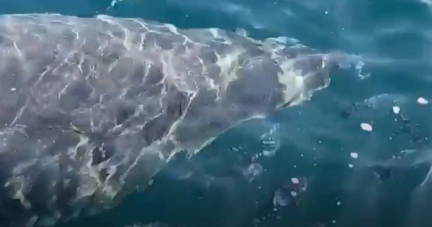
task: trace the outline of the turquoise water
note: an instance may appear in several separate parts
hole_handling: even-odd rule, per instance
[[[64,227],[98,226],[121,227],[138,223],[164,222],[172,226],[222,226],[226,227],[249,226],[303,226],[307,227],[330,226],[413,227],[432,226],[431,209],[431,183],[418,187],[429,170],[430,155],[431,105],[418,105],[417,97],[432,100],[432,7],[425,2],[412,0],[382,0],[378,1],[354,0],[287,0],[283,1],[233,0],[229,1],[177,0],[124,0],[112,5],[111,0],[86,0],[66,1],[44,0],[0,0],[0,13],[19,13],[52,12],[89,17],[100,13],[123,17],[136,17],[168,23],[184,28],[199,27],[217,27],[229,30],[244,28],[253,37],[258,39],[271,36],[285,36],[297,39],[302,44],[323,51],[337,50],[361,57],[364,64],[361,71],[352,69],[333,75],[330,87],[317,93],[310,101],[301,106],[288,109],[265,120],[248,122],[228,132],[190,161],[180,157],[156,178],[152,186],[143,192],[132,195],[116,208],[96,216],[57,225]],[[261,166],[265,170],[250,182],[244,176],[244,172],[251,163],[250,159],[264,150],[276,150],[276,155],[270,158],[262,157],[252,162]],[[308,183],[305,191],[286,188],[292,181],[292,177]],[[280,192],[286,199],[287,206],[275,206],[273,202],[275,192]],[[373,123],[373,132],[365,132],[359,127],[362,122]],[[391,110],[394,104],[401,108],[398,115]],[[350,157],[351,151],[358,154],[357,160]],[[414,164],[415,157],[423,162]],[[405,150],[415,150],[407,156]],[[299,194],[290,197],[291,190]]]

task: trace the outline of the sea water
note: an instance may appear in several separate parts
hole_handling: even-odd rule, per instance
[[[319,92],[309,101],[264,119],[247,122],[227,132],[191,160],[181,155],[154,179],[153,184],[143,192],[133,194],[117,207],[93,217],[82,218],[56,226],[69,227],[175,226],[217,227],[282,226],[317,227],[329,226],[408,227],[432,226],[431,205],[432,197],[431,193],[432,185],[427,178],[432,161],[430,148],[431,126],[432,74],[432,1],[425,0],[211,0],[0,0],[0,14],[50,12],[87,17],[104,14],[121,17],[136,17],[173,24],[182,28],[203,28],[216,27],[229,30],[243,29],[251,36],[257,39],[273,36],[286,36],[323,52],[335,50],[357,56],[359,60],[351,71],[332,76],[331,86]]]

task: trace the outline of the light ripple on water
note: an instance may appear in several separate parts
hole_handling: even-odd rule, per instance
[[[376,53],[375,51],[380,45],[378,41],[385,36],[403,34],[413,30],[405,26],[411,23],[400,23],[397,27],[388,26],[380,31],[380,26],[370,25],[372,32],[363,31],[359,32],[348,29],[351,25],[350,21],[355,19],[347,17],[338,20],[341,24],[340,29],[346,31],[341,37],[333,36],[335,40],[340,39],[342,44],[348,41],[355,51],[361,60],[357,63],[358,76],[363,79],[370,75],[374,77],[379,77],[383,74],[368,74],[370,71],[362,72],[363,66],[382,68],[398,67],[402,69],[419,66],[430,65],[431,61],[430,54],[419,55],[415,56],[408,51],[406,58],[396,57],[389,54]],[[308,24],[299,18],[298,12],[293,10],[288,6],[282,7],[281,1],[274,5],[286,10],[266,11],[262,9],[258,10],[250,6],[235,2],[184,1],[170,0],[170,4],[176,4],[183,7],[194,7],[204,11],[209,11],[213,8],[238,19],[245,23],[250,23],[254,28],[265,29],[286,34],[292,32],[284,25],[289,24],[288,20],[283,20],[280,18],[289,18],[301,24]],[[428,108],[427,93],[418,92],[422,94],[402,94],[384,91],[370,95],[365,99],[355,101],[362,103],[381,113],[391,111],[395,114],[400,113],[402,117],[416,111],[421,112]],[[412,165],[411,158],[419,162],[426,162],[431,161],[430,150],[407,149],[400,151],[401,158],[404,162],[372,162],[367,163],[384,166],[403,166]],[[340,16],[342,11],[352,14],[352,10],[345,8],[337,8],[326,7],[327,2],[315,3],[318,1],[285,1],[291,3],[297,3],[317,14],[326,15],[330,18]],[[281,140],[273,137],[270,129],[264,137],[262,141],[263,150],[271,150],[275,147],[279,148]],[[258,163],[253,163],[246,167],[246,175],[255,179],[260,178],[265,166]],[[358,170],[364,165],[364,160],[368,160],[369,156],[361,151],[355,151],[360,162],[344,164],[345,168],[351,167]],[[378,118],[371,115],[368,109],[357,113],[363,120],[379,122],[379,119],[386,119],[393,122],[393,115],[385,115],[386,118]],[[382,133],[384,128],[377,127],[366,137],[360,138],[373,143],[376,135]],[[153,227],[168,226],[162,223],[144,224],[136,223],[133,227]],[[117,4],[122,4],[122,0],[113,0],[108,8],[112,10]],[[432,6],[432,0],[413,0],[428,6]],[[427,124],[427,121],[417,120],[414,116],[411,120],[419,125]],[[340,202],[341,198],[334,202],[336,206],[350,204],[346,201]],[[357,117],[354,124],[357,130],[362,130],[357,125],[361,123]],[[324,31],[332,32],[327,28],[316,31],[317,35]],[[416,30],[417,33],[432,34],[428,31]],[[416,107],[424,108],[413,109],[412,104],[424,104]],[[328,129],[329,136],[338,134]],[[340,221],[329,219],[327,223],[335,223]],[[283,196],[278,196],[278,203],[287,203],[280,200]],[[377,153],[384,153],[384,151],[370,149]],[[348,159],[352,151],[345,151]],[[347,3],[353,5],[353,1],[339,1]],[[399,107],[399,111],[394,111],[395,104]],[[326,43],[326,40],[320,40],[316,42]],[[288,134],[281,138],[291,138]],[[279,149],[275,155],[282,153]],[[261,130],[266,133],[267,128]],[[362,51],[370,52],[372,53],[362,53]],[[420,80],[426,80],[424,76]],[[279,133],[285,133],[279,129]],[[420,46],[425,44],[419,42]],[[284,197],[289,194],[285,192]],[[423,184],[427,183],[426,178]],[[123,2],[133,0],[123,0]],[[337,156],[339,153],[332,154]]]

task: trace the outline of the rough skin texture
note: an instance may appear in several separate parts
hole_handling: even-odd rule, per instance
[[[328,86],[328,56],[297,44],[289,44],[280,39],[254,40],[243,35],[216,29],[181,30],[171,25],[134,19],[124,19],[101,16],[93,18],[81,18],[50,14],[8,15],[0,17],[0,220],[2,226],[50,225],[78,215],[83,211],[93,211],[112,207],[127,194],[138,188],[145,188],[151,179],[177,150],[185,149],[193,153],[198,151],[215,137],[242,121],[271,113],[282,107],[298,103],[310,97],[313,91]]]

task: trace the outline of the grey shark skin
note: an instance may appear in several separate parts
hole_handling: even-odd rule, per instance
[[[287,44],[281,39],[270,38],[263,41],[258,41],[239,34],[218,29],[179,29],[172,25],[129,18],[115,18],[103,15],[92,18],[80,18],[55,14],[28,14],[24,15],[4,15],[0,17],[0,220],[1,226],[46,226],[78,216],[82,211],[96,211],[113,207],[128,193],[145,187],[176,151],[184,148],[194,154],[224,131],[245,120],[270,114],[283,107],[297,104],[311,96],[313,92],[329,84],[329,68],[334,58],[298,44]]]

